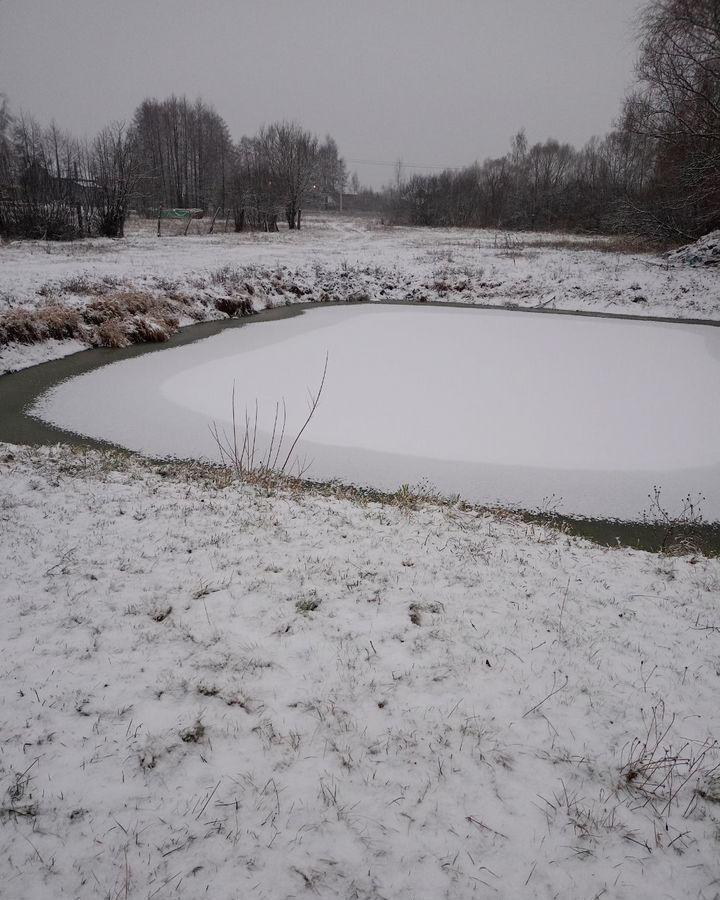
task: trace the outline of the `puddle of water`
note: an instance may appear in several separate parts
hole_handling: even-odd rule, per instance
[[[402,483],[429,482],[443,493],[458,493],[473,502],[540,508],[553,496],[563,512],[582,516],[636,518],[649,506],[648,495],[656,483],[671,507],[688,493],[705,495],[705,516],[720,521],[720,418],[711,412],[720,382],[720,329],[689,325],[431,307],[372,306],[319,308],[306,315],[227,331],[199,343],[121,361],[68,381],[49,391],[34,412],[59,427],[153,455],[218,459],[209,426],[213,420],[229,429],[234,381],[237,415],[242,421],[246,407],[253,422],[258,403],[258,454],[271,431],[276,403],[284,399],[288,414],[287,435],[294,434],[307,413],[307,393],[319,384],[326,354],[329,363],[324,392],[298,453],[312,461],[307,477],[330,478],[392,490]]]

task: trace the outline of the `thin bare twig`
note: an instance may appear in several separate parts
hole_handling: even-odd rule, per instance
[[[320,385],[315,395],[311,395],[311,403],[309,412],[304,422],[291,446],[287,456],[281,468],[281,473],[284,473],[288,462],[297,444],[312,418],[317,408],[323,389],[326,377],[328,365],[328,353],[326,353],[325,363],[321,380]]]
[[[522,717],[523,718],[535,711],[553,696],[562,690],[566,687],[569,681],[569,676],[566,675],[564,683],[550,692],[549,694],[538,703],[525,712]]]

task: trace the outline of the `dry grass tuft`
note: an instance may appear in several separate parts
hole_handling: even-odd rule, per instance
[[[220,297],[215,300],[215,305],[216,309],[230,317],[235,317],[248,316],[253,314],[252,302],[249,298],[233,297]]]
[[[58,305],[53,305],[38,310],[38,314],[43,327],[48,337],[55,339],[65,339],[82,337],[84,333],[84,325],[79,310]]]
[[[94,346],[112,348],[119,348],[128,346],[131,342],[121,324],[119,319],[113,319],[98,326],[95,332]]]
[[[27,344],[35,343],[42,340],[36,312],[27,310],[17,310],[7,314],[0,319],[0,345],[12,342]]]
[[[70,277],[61,282],[59,286],[59,290],[64,293],[69,293],[84,296],[86,295],[91,296],[101,295],[107,292],[109,288],[107,284],[98,281],[85,274]]]
[[[174,318],[174,308],[167,302],[152,295],[136,291],[122,291],[109,294],[88,304],[84,314],[87,321],[94,324],[99,324],[113,318],[124,318],[137,315],[151,315],[157,319]]]
[[[687,816],[696,802],[697,790],[682,791],[699,779],[711,779],[720,768],[720,764],[715,762],[718,743],[710,737],[701,743],[681,739],[680,747],[671,743],[670,735],[674,728],[676,717],[666,715],[665,704],[660,700],[644,718],[646,729],[644,736],[634,738],[623,750],[620,772],[620,786],[629,792],[631,804],[638,808],[649,806],[658,816],[666,816],[672,805],[682,799],[686,804],[683,815]]]
[[[85,331],[81,314],[75,309],[58,305],[49,305],[35,310],[21,309],[9,312],[0,318],[0,346],[12,342],[32,344],[51,339],[85,339]]]
[[[139,292],[125,291],[108,295],[91,302],[84,311],[84,317],[89,324],[95,326],[89,340],[94,346],[121,347],[132,343],[159,342],[166,341],[179,327],[179,319],[171,302]]]
[[[137,344],[144,343],[163,342],[168,340],[173,332],[179,327],[179,322],[177,318],[173,317],[166,317],[161,321],[151,316],[137,316],[132,323],[129,335],[131,342]]]

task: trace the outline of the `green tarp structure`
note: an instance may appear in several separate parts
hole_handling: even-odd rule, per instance
[[[178,219],[201,218],[203,214],[203,210],[199,209],[171,209],[161,209],[159,212],[159,219]]]

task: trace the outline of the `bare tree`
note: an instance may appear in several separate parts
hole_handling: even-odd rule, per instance
[[[626,101],[622,127],[627,131],[650,138],[655,142],[654,186],[648,211],[670,231],[685,237],[720,225],[720,3],[716,0],[654,0],[645,7],[640,20],[640,51],[637,65],[638,91]]]
[[[336,196],[340,199],[348,178],[345,163],[339,154],[337,144],[331,136],[327,135],[324,142],[318,148],[316,157],[315,180],[318,191],[322,194],[325,208],[328,206],[330,199]]]
[[[243,137],[236,147],[232,156],[232,173],[230,179],[230,191],[236,231],[241,231],[246,227],[268,231],[278,231],[277,223],[283,204],[283,198],[279,180],[274,174],[263,143],[259,138],[251,138]]]
[[[301,228],[301,223],[303,203],[315,171],[318,149],[318,139],[296,123],[280,121],[260,130],[258,140],[262,153],[267,161],[271,174],[283,196],[287,222],[290,229]]]
[[[0,232],[9,236],[48,239],[70,239],[83,233],[83,208],[87,199],[84,191],[77,178],[77,169],[80,153],[78,143],[69,135],[61,131],[54,123],[48,128],[43,128],[31,117],[20,115],[9,128],[11,140],[5,144],[4,182],[0,207]]]
[[[0,93],[0,191],[7,186],[10,179],[10,173],[12,157],[12,136],[13,118],[11,114],[7,98],[4,94]]]
[[[124,237],[124,226],[130,200],[135,193],[139,178],[138,151],[136,136],[124,123],[114,123],[102,130],[93,141],[87,156],[88,190],[92,196],[95,225],[98,233],[107,237]]]
[[[92,142],[79,142],[53,124],[45,129],[32,118],[22,115],[13,121],[5,105],[0,116],[0,232],[11,236],[50,239],[69,239],[98,233],[113,237],[122,236],[128,202],[137,180],[137,171],[134,139],[123,124],[106,127]]]

